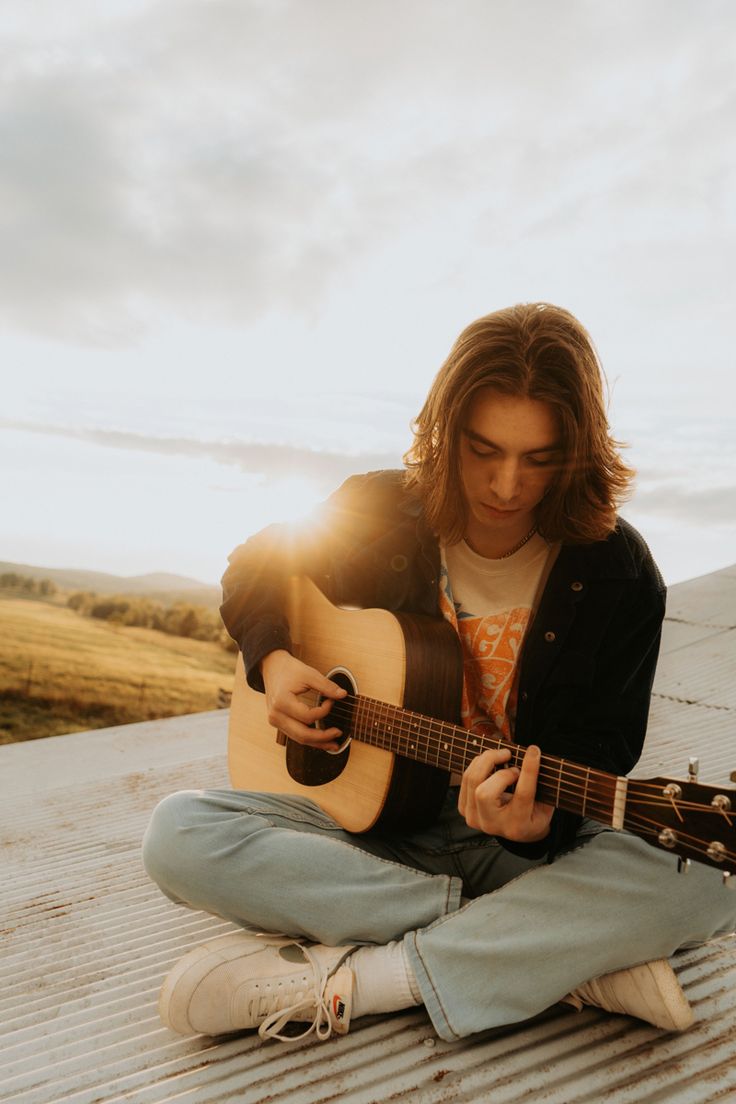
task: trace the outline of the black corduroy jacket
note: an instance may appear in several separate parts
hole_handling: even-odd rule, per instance
[[[517,715],[513,740],[522,745],[537,743],[543,752],[615,774],[628,774],[641,755],[665,607],[665,586],[643,538],[620,518],[608,539],[585,545],[563,545],[548,578],[520,657]],[[386,471],[351,477],[330,497],[309,526],[270,526],[234,550],[223,579],[222,618],[241,649],[250,686],[263,690],[259,662],[270,650],[292,647],[284,612],[284,587],[290,574],[308,574],[334,604],[346,604],[441,617],[439,602],[440,551],[437,539],[426,524],[419,499],[405,488],[403,471]],[[550,860],[573,841],[581,818],[557,809],[548,839],[531,845],[501,840],[512,852],[531,857],[547,853]]]

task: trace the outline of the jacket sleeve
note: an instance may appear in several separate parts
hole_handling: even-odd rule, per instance
[[[328,571],[329,553],[327,546],[330,530],[330,518],[339,513],[346,483],[341,488],[303,523],[298,525],[274,524],[259,532],[237,547],[228,558],[228,566],[222,578],[223,601],[219,611],[227,630],[242,651],[247,679],[253,689],[264,691],[260,668],[260,661],[274,649],[291,650],[292,644],[285,614],[286,585],[292,574],[308,574],[319,583]]]
[[[393,473],[370,473],[350,477],[300,525],[272,525],[252,537],[233,551],[222,579],[223,599],[220,611],[224,624],[242,652],[248,681],[253,689],[264,691],[259,662],[274,649],[291,650],[291,641],[285,613],[286,586],[290,575],[306,574],[334,601],[361,603],[361,588],[365,582],[365,572],[359,553],[384,525],[386,506],[395,499]]]

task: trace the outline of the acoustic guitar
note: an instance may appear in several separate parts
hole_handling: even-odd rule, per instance
[[[345,698],[334,702],[325,725],[339,727],[343,734],[339,752],[328,752],[292,741],[268,723],[264,695],[249,688],[239,656],[230,714],[228,760],[232,786],[244,790],[302,795],[311,799],[348,831],[361,833],[377,826],[408,829],[432,822],[439,813],[452,772],[462,772],[476,755],[489,748],[511,750],[510,765],[520,766],[525,748],[501,737],[495,729],[485,735],[456,724],[464,670],[459,641],[453,628],[444,621],[378,609],[349,610],[333,606],[308,577],[294,577],[289,584],[287,614],[295,655],[349,691]],[[680,870],[692,859],[720,869],[726,882],[736,871],[736,789],[707,786],[696,781],[696,760],[691,760],[688,780],[625,778],[546,754],[541,756],[537,800],[589,817],[614,829],[624,829],[679,857]]]

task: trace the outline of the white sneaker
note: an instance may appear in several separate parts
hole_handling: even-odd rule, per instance
[[[693,1012],[672,968],[667,960],[658,960],[607,974],[583,984],[563,999],[564,1003],[572,1004],[579,1012],[584,1005],[591,1005],[612,1012],[635,1017],[667,1031],[683,1031],[690,1027],[694,1021]]]
[[[182,1034],[200,1033],[214,1036],[257,1027],[262,1038],[274,1038],[288,1041],[315,1033],[318,1038],[326,1040],[332,1033],[345,1034],[349,1028],[352,999],[353,975],[351,969],[341,964],[355,948],[351,946],[331,948],[317,944],[303,945],[287,938],[262,938],[243,932],[218,938],[192,950],[176,964],[164,981],[159,1000],[159,1013],[165,1025]],[[299,1035],[282,1035],[281,1031],[290,1021],[306,1022],[309,1026]]]

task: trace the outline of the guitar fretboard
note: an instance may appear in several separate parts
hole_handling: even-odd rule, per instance
[[[503,738],[497,732],[481,734],[380,701],[360,695],[348,695],[334,703],[330,716],[331,721],[344,727],[346,733],[359,741],[393,752],[398,755],[452,772],[462,773],[476,756],[489,749],[508,749],[512,754],[506,766],[521,766],[526,748]],[[541,758],[536,800],[573,812],[588,816],[603,824],[621,827],[624,810],[620,784],[623,780],[614,775],[544,754]]]

